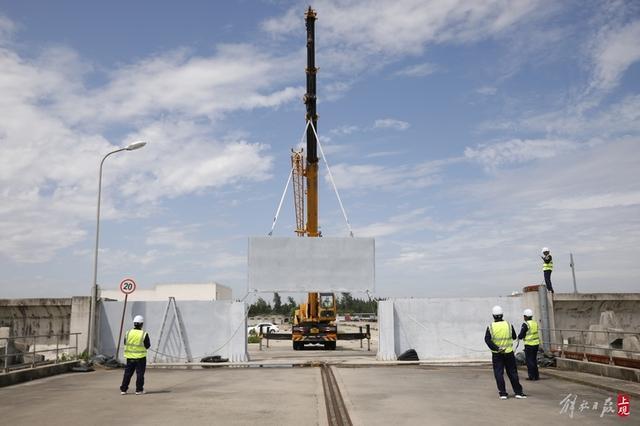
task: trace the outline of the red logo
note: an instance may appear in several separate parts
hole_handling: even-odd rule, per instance
[[[630,396],[628,395],[622,394],[618,394],[617,397],[618,416],[622,417],[626,417],[630,415]]]

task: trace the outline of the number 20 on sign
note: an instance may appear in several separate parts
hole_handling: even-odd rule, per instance
[[[128,278],[123,280],[120,284],[120,291],[126,295],[130,294],[134,292],[136,288],[136,283],[131,279]]]

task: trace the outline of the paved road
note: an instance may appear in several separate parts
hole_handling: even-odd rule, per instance
[[[90,373],[73,373],[0,389],[0,409],[3,424],[12,425],[47,423],[52,425],[89,424],[104,425],[131,422],[136,424],[303,425],[327,425],[320,368],[217,368],[211,369],[178,370],[152,369],[147,372],[147,394],[120,396],[118,387],[122,371],[98,371]],[[606,398],[611,397],[615,406],[617,396],[609,392],[543,375],[543,380],[534,383],[524,382],[525,390],[531,397],[525,400],[499,400],[490,367],[442,367],[401,366],[387,367],[334,368],[334,372],[353,423],[357,425],[394,425],[527,424],[562,425],[572,422],[588,425],[619,424],[617,414],[600,416]],[[577,395],[573,420],[568,413],[561,413],[561,401],[570,394]],[[632,405],[631,424],[640,414],[636,406]],[[579,411],[583,400],[590,408]],[[591,409],[597,402],[598,410]]]

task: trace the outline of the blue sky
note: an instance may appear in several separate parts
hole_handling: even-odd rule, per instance
[[[319,134],[356,236],[376,237],[376,296],[447,296],[502,295],[542,281],[539,248],[549,246],[555,258],[554,285],[558,291],[572,291],[569,253],[574,252],[579,291],[638,292],[640,271],[640,8],[637,2],[527,1],[322,1],[312,3],[317,12],[317,42]],[[149,141],[145,149],[113,155],[105,162],[98,283],[112,289],[125,277],[133,277],[143,289],[162,283],[218,282],[232,287],[237,298],[246,290],[246,237],[267,234],[289,172],[289,150],[299,144],[304,127],[305,2],[268,0],[228,2],[0,2],[0,298],[87,295],[91,286],[98,166],[103,154],[137,140]],[[348,235],[336,198],[323,170],[320,192],[320,226],[325,236]],[[288,194],[274,234],[292,237],[294,226],[292,196]]]

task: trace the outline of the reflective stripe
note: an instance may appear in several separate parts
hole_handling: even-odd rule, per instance
[[[138,329],[132,329],[127,332],[125,339],[124,357],[128,359],[139,359],[147,357],[147,350],[144,345],[144,341],[147,334],[144,330]]]
[[[493,343],[500,348],[504,349],[504,353],[509,353],[513,352],[513,348],[512,327],[508,322],[504,321],[498,321],[490,324],[489,328]],[[499,353],[499,351],[491,351],[494,353]]]
[[[524,338],[524,345],[535,346],[540,344],[540,341],[538,331],[539,329],[537,321],[533,320],[526,321],[528,329],[526,334]]]

